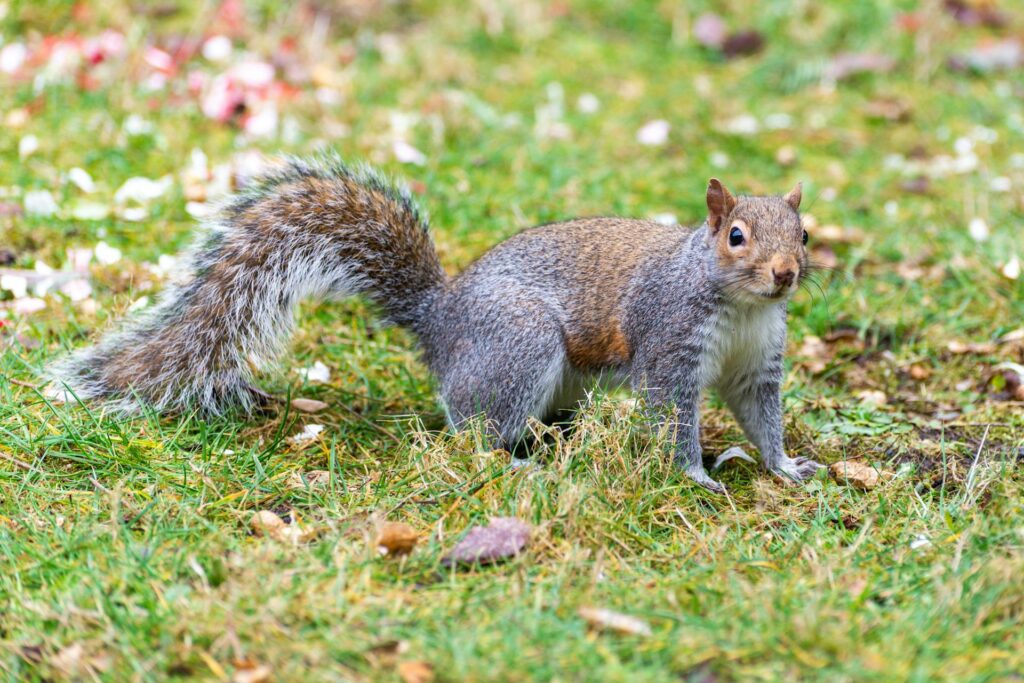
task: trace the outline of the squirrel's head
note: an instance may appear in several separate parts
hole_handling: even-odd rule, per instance
[[[724,289],[729,295],[745,301],[763,303],[783,300],[795,291],[808,268],[808,259],[806,250],[807,234],[802,225],[798,211],[801,200],[801,186],[799,182],[786,196],[733,196],[719,180],[714,178],[709,181],[706,198],[708,210],[708,239],[716,254]]]

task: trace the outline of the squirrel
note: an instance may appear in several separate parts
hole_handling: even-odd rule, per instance
[[[183,277],[167,286],[152,308],[49,368],[51,397],[101,400],[120,412],[136,412],[145,404],[165,413],[193,408],[217,414],[232,406],[251,411],[270,397],[254,386],[254,373],[279,357],[293,327],[293,310],[300,299],[365,295],[379,306],[386,321],[413,331],[425,363],[438,380],[441,401],[450,424],[457,429],[482,414],[489,435],[508,451],[524,437],[528,420],[575,407],[600,377],[628,384],[643,397],[652,421],[668,428],[675,461],[693,481],[716,493],[725,489],[705,472],[699,440],[699,410],[703,391],[716,388],[759,453],[765,470],[798,481],[812,476],[821,464],[784,453],[781,395],[788,300],[808,273],[807,236],[799,217],[800,183],[784,196],[734,196],[718,179],[710,179],[706,192],[707,220],[696,230],[644,220],[606,217],[580,218],[530,228],[498,244],[456,276],[446,275],[428,231],[428,223],[408,192],[368,166],[349,166],[334,157],[309,161],[292,158],[230,199],[185,256]]]

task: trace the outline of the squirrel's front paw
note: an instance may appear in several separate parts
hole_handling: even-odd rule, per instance
[[[699,467],[689,468],[685,470],[688,477],[707,490],[713,493],[725,494],[726,488],[719,482],[711,478],[704,469],[702,465]]]
[[[825,466],[807,458],[801,457],[792,458],[786,457],[773,466],[769,468],[772,473],[778,476],[791,480],[799,482],[813,477],[819,469]]]

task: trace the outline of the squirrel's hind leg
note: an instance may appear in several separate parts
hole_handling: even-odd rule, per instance
[[[483,416],[489,434],[497,446],[512,451],[521,441],[526,429],[528,417],[544,417],[564,377],[566,366],[566,353],[560,329],[555,321],[548,319],[533,319],[523,325],[509,325],[497,330],[486,331],[488,326],[481,324],[465,352],[449,361],[447,370],[440,375],[441,393],[450,423],[458,430],[476,417]]]

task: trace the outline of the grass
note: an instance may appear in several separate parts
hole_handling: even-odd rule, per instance
[[[959,27],[935,5],[875,0],[854,5],[725,2],[694,7],[606,0],[601,2],[337,5],[320,16],[254,1],[235,45],[305,67],[311,76],[281,108],[283,136],[259,140],[203,116],[176,74],[164,90],[146,91],[142,47],[218,30],[209,3],[182,3],[177,12],[143,12],[126,4],[6,3],[1,33],[6,41],[119,28],[128,38],[128,56],[99,67],[96,87],[0,76],[3,202],[18,204],[29,189],[49,189],[65,210],[84,198],[63,175],[77,165],[92,174],[103,202],[129,177],[179,174],[195,147],[222,164],[244,149],[309,153],[328,144],[349,159],[368,159],[418,187],[446,267],[454,271],[526,225],[584,214],[675,215],[685,224],[702,220],[705,180],[715,175],[742,193],[782,192],[801,179],[817,254],[836,258],[835,274],[793,301],[785,400],[787,449],[828,462],[859,459],[894,475],[866,493],[824,478],[791,487],[735,460],[720,472],[730,496],[711,496],[674,471],[623,395],[597,395],[568,435],[554,434],[537,454],[540,467],[515,469],[468,434],[451,434],[408,333],[381,327],[363,301],[305,305],[292,353],[263,386],[283,396],[318,398],[330,407],[314,416],[283,408],[259,417],[115,419],[99,409],[51,406],[33,389],[43,364],[123,315],[154,278],[138,265],[186,245],[192,226],[179,176],[143,222],[2,214],[0,244],[13,250],[18,268],[67,263],[66,249],[105,242],[124,251],[124,261],[92,270],[95,308],[50,295],[46,311],[7,317],[0,339],[0,670],[7,679],[229,679],[264,664],[277,680],[400,680],[402,662],[429,662],[438,680],[1009,680],[1024,669],[1022,410],[1002,395],[999,362],[1024,360],[1019,340],[953,354],[948,342],[991,343],[1022,325],[1024,290],[999,272],[1013,254],[1022,255],[1022,110],[1017,72],[965,73],[946,68],[947,58],[995,35],[993,29]],[[516,515],[536,527],[528,552],[499,567],[450,570],[439,561],[468,528],[495,515]],[[710,8],[764,33],[766,50],[755,57],[728,61],[687,38],[699,11]],[[294,547],[251,535],[247,520],[258,509],[271,509],[322,532],[317,541]],[[908,191],[900,165],[956,154],[970,144],[978,166],[931,179],[924,194]],[[831,85],[821,79],[835,53],[864,50],[888,54],[896,66]],[[380,558],[374,546],[376,523],[403,520],[424,534],[418,549],[403,559]],[[592,631],[576,611],[582,606],[607,607],[648,621],[650,637]],[[704,448],[711,456],[744,440],[714,399],[705,410]],[[400,165],[390,152],[395,111],[413,115],[407,139],[427,156],[425,166]],[[643,147],[634,135],[645,122],[661,117],[673,126],[666,146]],[[305,384],[292,370],[320,359],[333,369],[327,384]],[[906,106],[907,120],[876,119],[871,104],[894,99]],[[292,486],[292,473],[328,470],[325,487]],[[325,426],[321,439],[301,446],[287,438],[314,421]],[[151,133],[127,135],[122,124],[133,113],[152,123]],[[988,241],[974,242],[966,226],[979,216],[992,228]],[[729,132],[748,113],[762,124],[756,135]],[[599,97],[599,110],[583,114],[575,103],[586,92]],[[19,139],[37,135],[40,150],[20,160]],[[916,33],[899,28],[908,11],[922,20]],[[222,70],[195,56],[185,69]],[[884,405],[862,401],[864,391],[884,392]],[[278,48],[286,38],[299,44],[293,58]],[[25,123],[10,126],[12,109],[28,113]],[[992,189],[1003,175],[1013,183],[1009,193]]]

